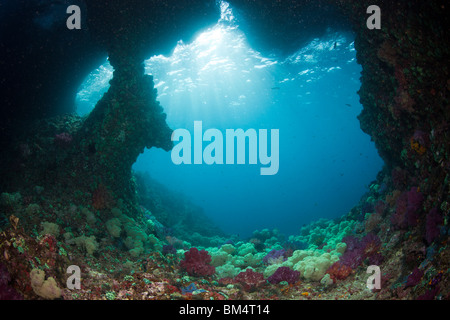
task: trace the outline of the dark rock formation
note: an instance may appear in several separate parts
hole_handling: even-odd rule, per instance
[[[350,26],[349,22],[332,0],[276,0],[263,1],[249,0],[230,0],[229,2],[232,6],[240,27],[248,35],[248,41],[252,47],[267,54],[272,53],[279,55],[287,55],[291,54],[315,38],[322,36],[326,32],[327,28],[332,28],[336,30],[349,30]]]
[[[32,121],[74,111],[75,94],[85,77],[92,69],[96,68],[107,55],[106,49],[94,41],[83,18],[81,30],[69,30],[66,26],[67,15],[66,10],[70,4],[79,5],[85,10],[83,3],[77,0],[66,4],[62,1],[22,0],[7,0],[0,3],[0,79],[1,89],[0,102],[1,114],[0,121],[1,147],[10,146],[14,136],[27,128]]]
[[[449,124],[450,117],[449,100],[449,66],[447,62],[450,58],[449,35],[445,26],[449,21],[448,11],[440,1],[378,1],[382,15],[381,30],[370,30],[365,26],[368,15],[363,13],[371,3],[367,1],[347,1],[343,0],[338,2],[352,23],[356,34],[355,46],[357,51],[357,58],[363,69],[359,94],[364,108],[359,117],[362,130],[372,137],[381,156],[385,161],[388,170],[404,170],[405,184],[411,186],[420,186],[421,191],[430,197],[425,205],[428,210],[436,205],[446,207],[449,200],[449,186],[448,182],[450,165]]]
[[[17,149],[14,141],[28,131],[30,124],[34,121],[74,111],[73,104],[78,87],[89,72],[100,63],[100,58],[108,57],[115,70],[110,89],[76,133],[68,151],[64,153],[65,159],[59,159],[58,167],[60,172],[59,179],[52,184],[77,185],[89,185],[96,190],[101,185],[117,196],[128,196],[132,193],[130,187],[131,167],[144,148],[158,147],[171,150],[170,131],[165,122],[165,115],[157,102],[152,77],[144,74],[143,61],[153,54],[169,53],[179,40],[189,41],[197,31],[216,22],[219,17],[219,10],[214,1],[209,0],[189,1],[145,1],[141,0],[121,1],[77,1],[69,3],[56,1],[34,1],[7,2],[3,5],[6,12],[1,28],[3,38],[1,42],[2,58],[0,68],[2,87],[9,89],[2,95],[1,107],[4,115],[1,119],[2,137],[2,146],[7,150]],[[72,4],[81,6],[82,19],[81,30],[68,30],[66,26],[67,7]],[[11,173],[9,168],[15,160],[15,154],[2,159],[5,176]]]

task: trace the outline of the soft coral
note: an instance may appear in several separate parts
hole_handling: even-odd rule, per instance
[[[188,251],[185,252],[185,260],[180,261],[180,267],[187,272],[190,276],[209,276],[215,273],[215,266],[210,265],[211,257],[207,251],[203,249],[199,251],[197,248],[193,247]]]
[[[343,280],[347,278],[351,273],[352,272],[352,268],[344,264],[339,261],[336,261],[327,271],[327,273],[330,274],[331,279],[335,282],[338,280]]]
[[[0,300],[21,300],[24,298],[10,285],[11,281],[11,276],[8,271],[6,267],[2,264],[0,264]]]
[[[234,278],[234,282],[239,283],[243,286],[246,291],[252,291],[264,284],[267,282],[264,278],[263,274],[261,273],[256,272],[251,269],[246,269],[245,272],[241,272]]]
[[[340,263],[354,269],[360,265],[367,259],[369,263],[377,265],[382,262],[383,258],[380,252],[381,246],[381,242],[379,238],[374,233],[369,233],[359,240],[357,237],[351,236],[344,237],[342,241],[347,244],[347,248],[343,255],[342,255],[340,259]]]

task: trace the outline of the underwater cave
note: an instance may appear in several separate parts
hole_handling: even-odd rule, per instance
[[[277,229],[287,236],[297,233],[300,226],[321,218],[337,218],[351,209],[368,190],[366,186],[375,179],[383,164],[368,136],[361,131],[357,117],[362,108],[358,100],[360,68],[356,61],[354,38],[350,28],[334,31],[328,28],[317,38],[312,38],[304,45],[282,59],[271,54],[268,58],[251,48],[231,9],[224,4],[217,24],[201,33],[190,43],[178,43],[170,56],[157,55],[145,60],[145,71],[154,77],[158,100],[164,108],[170,129],[188,128],[190,143],[188,162],[194,165],[174,165],[171,155],[178,153],[175,148],[170,152],[153,148],[140,155],[133,167],[136,172],[148,174],[160,183],[183,194],[202,207],[207,215],[225,232],[247,238],[256,230],[268,228]],[[225,137],[226,130],[242,128],[254,130],[255,148],[258,143],[257,130],[278,129],[281,134],[280,142],[281,159],[277,159],[273,177],[260,177],[258,170],[273,164],[263,165],[259,163],[257,147],[252,166],[250,156],[250,141],[240,168],[230,165],[227,153],[231,139]],[[107,61],[88,76],[77,94],[77,114],[88,115],[107,89],[114,70]],[[209,127],[220,131],[219,164],[199,162],[194,156],[196,141],[194,123],[200,119],[205,135]],[[208,142],[203,140],[201,151],[207,147]],[[153,204],[149,211],[157,210]]]
[[[4,1],[1,19],[2,81],[2,180],[0,186],[1,274],[0,299],[151,300],[448,300],[448,234],[449,193],[448,81],[449,41],[446,29],[447,7],[439,1],[378,1],[380,28],[368,28],[370,2],[343,0],[297,1],[163,1],[75,1],[82,13],[81,30],[67,30],[65,2],[37,1]],[[69,287],[67,267],[76,265],[81,275],[81,288]],[[368,266],[381,270],[375,286],[369,286]],[[259,174],[275,163],[277,168],[268,175]],[[279,129],[279,142],[269,133]]]

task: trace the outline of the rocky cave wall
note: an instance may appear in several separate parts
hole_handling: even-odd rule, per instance
[[[449,37],[445,26],[449,23],[447,7],[440,1],[378,1],[377,5],[381,8],[381,29],[369,30],[366,26],[367,15],[362,14],[371,3],[367,1],[352,1],[340,0],[339,4],[350,20],[356,33],[355,45],[358,61],[362,66],[361,87],[358,93],[364,109],[359,117],[362,130],[370,135],[386,165],[387,174],[391,176],[395,188],[403,189],[417,186],[426,197],[425,211],[437,206],[446,215],[449,210],[449,119],[449,91],[450,87],[448,66],[449,56]]]
[[[67,30],[66,25],[67,17],[65,3],[35,0],[5,3],[5,10],[11,11],[1,27],[2,33],[8,35],[3,38],[1,48],[6,57],[1,65],[2,83],[9,88],[8,94],[2,96],[2,131],[2,147],[7,150],[7,156],[1,159],[2,176],[11,177],[2,181],[2,190],[19,190],[23,183],[40,185],[46,184],[56,189],[83,190],[94,195],[98,193],[109,194],[111,198],[132,198],[134,191],[131,181],[131,167],[144,148],[159,147],[169,151],[171,131],[165,122],[165,115],[157,100],[152,77],[144,74],[144,59],[154,54],[168,54],[180,39],[188,42],[200,30],[214,24],[220,16],[219,9],[212,0],[186,1],[158,1],[130,0],[125,4],[121,1],[89,1],[70,3],[80,5],[83,19],[81,30]],[[114,68],[114,73],[110,88],[84,122],[67,119],[65,126],[51,126],[45,122],[50,116],[68,114],[74,111],[74,98],[79,85],[92,68],[99,63],[98,57],[107,57]],[[56,145],[64,144],[63,148],[44,151],[40,144],[30,138],[45,127],[51,131]],[[44,27],[39,23],[40,19],[47,21]],[[19,23],[25,18],[24,27]]]

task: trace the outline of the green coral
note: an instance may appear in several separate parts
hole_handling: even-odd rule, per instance
[[[105,296],[107,300],[115,300],[116,298],[116,293],[113,291],[109,291],[105,293]]]
[[[308,244],[308,249],[313,250],[317,249],[321,247],[320,251],[325,252],[329,250],[335,250],[342,241],[344,237],[352,233],[356,225],[356,221],[352,220],[343,220],[338,223],[332,220],[322,219],[314,222],[309,225],[305,226],[301,229],[300,235],[288,237],[290,242],[303,242]]]

